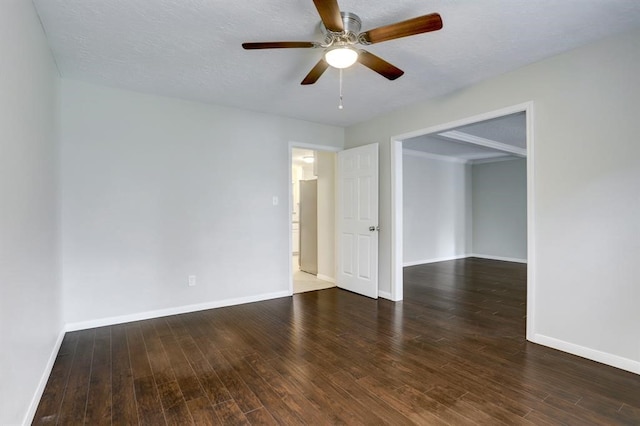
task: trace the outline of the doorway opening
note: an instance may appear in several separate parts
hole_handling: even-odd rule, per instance
[[[336,153],[317,149],[291,147],[291,198],[291,286],[292,294],[335,287],[335,202],[336,186],[335,181]]]
[[[533,184],[533,103],[528,103],[397,136],[392,139],[392,263],[391,300],[403,300],[403,267],[433,262],[472,257],[527,263],[527,336],[532,335],[534,295]]]

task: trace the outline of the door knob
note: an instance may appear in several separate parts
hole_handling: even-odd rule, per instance
[[[375,231],[379,231],[379,226],[370,226],[369,229],[369,231],[373,232]]]

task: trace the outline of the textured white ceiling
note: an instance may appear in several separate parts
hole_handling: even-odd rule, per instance
[[[494,158],[521,158],[501,150],[462,141],[445,136],[449,131],[436,134],[423,135],[403,140],[403,149],[407,149],[465,161],[480,160]],[[450,130],[471,136],[519,148],[526,149],[526,114],[522,112],[459,127]]]
[[[318,17],[312,0],[230,1],[214,0],[34,0],[62,76],[115,87],[267,112],[318,122],[346,126],[415,102],[440,95],[607,36],[640,26],[640,0],[435,0],[431,1],[411,0],[377,1],[369,0],[339,0],[340,9],[358,14],[362,18],[364,30],[433,12],[441,13],[445,25],[441,31],[370,45],[367,49],[404,70],[406,74],[396,81],[389,81],[358,64],[344,72],[344,110],[337,110],[338,70],[329,69],[314,86],[302,86],[298,84],[322,55],[319,49],[289,49],[244,51],[240,43],[247,41],[319,41]]]
[[[500,151],[492,148],[461,142],[457,142],[441,138],[435,135],[427,135],[416,138],[413,138],[409,140],[403,141],[403,149],[415,151],[419,151],[441,157],[446,157],[466,161],[511,156],[503,151]]]
[[[512,114],[506,116],[480,122],[465,126],[458,127],[455,130],[475,136],[513,146],[520,148],[526,149],[526,114],[523,112]]]

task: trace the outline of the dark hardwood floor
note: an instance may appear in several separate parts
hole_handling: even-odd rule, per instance
[[[526,269],[524,265],[476,259],[469,259],[405,268],[405,301],[372,300],[335,288],[275,300],[70,333],[66,334],[33,423],[66,425],[191,424],[534,424],[539,425],[640,424],[640,376],[530,343],[525,342]]]

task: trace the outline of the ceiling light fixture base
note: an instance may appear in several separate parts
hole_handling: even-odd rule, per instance
[[[361,28],[361,19],[356,14],[349,12],[341,12],[344,30],[340,32],[334,32],[327,29],[321,21],[319,25],[320,30],[325,39],[324,42],[323,47],[329,47],[335,45],[353,45],[358,42],[358,38]]]

